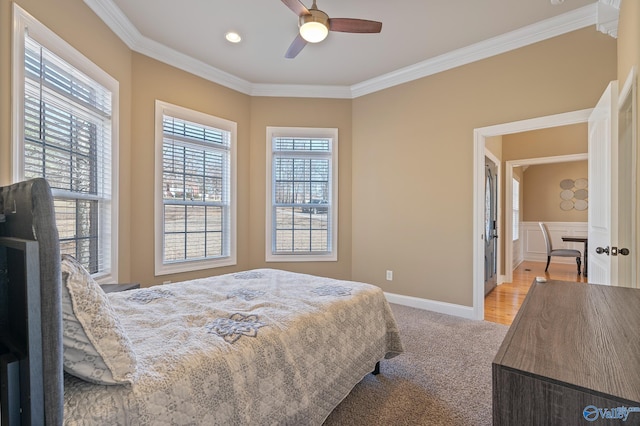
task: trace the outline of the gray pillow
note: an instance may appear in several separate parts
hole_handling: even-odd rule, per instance
[[[71,255],[62,255],[62,299],[64,366],[66,372],[89,382],[108,385],[131,383],[136,373],[136,358],[130,342],[108,298],[100,287],[81,264]]]

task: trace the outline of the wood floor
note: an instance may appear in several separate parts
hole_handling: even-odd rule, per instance
[[[527,293],[532,283],[536,276],[544,276],[548,279],[582,282],[587,282],[583,275],[577,275],[576,266],[567,264],[551,264],[547,273],[544,272],[546,262],[533,262],[527,261],[520,264],[513,272],[513,279],[511,283],[504,283],[498,286],[490,293],[485,298],[485,320],[507,325],[511,324]]]

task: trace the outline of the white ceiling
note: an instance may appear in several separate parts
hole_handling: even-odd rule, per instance
[[[308,44],[295,59],[285,59],[284,54],[297,33],[297,16],[280,0],[84,0],[132,49],[242,92],[259,95],[294,95],[303,93],[313,96],[353,97],[479,59],[587,26],[596,24],[598,0],[565,0],[554,6],[549,0],[318,0],[318,7],[332,17],[359,18],[384,22],[381,34],[352,34],[331,32],[326,40],[318,44]],[[223,37],[228,30],[238,31],[244,40],[238,44],[231,44]],[[308,8],[312,0],[302,0]]]

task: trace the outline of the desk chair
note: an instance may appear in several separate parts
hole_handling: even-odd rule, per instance
[[[553,249],[550,237],[546,226],[543,222],[539,222],[539,225],[542,231],[546,246],[547,252],[547,262],[545,272],[547,272],[550,262],[552,256],[563,257],[575,257],[576,259],[578,276],[581,274],[581,253],[579,250],[571,249]]]

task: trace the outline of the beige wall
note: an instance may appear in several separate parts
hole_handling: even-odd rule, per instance
[[[631,69],[635,66],[637,71],[640,64],[640,1],[636,0],[623,0],[621,6],[619,22],[618,51],[618,79],[620,83],[619,87],[621,88],[627,78]],[[636,229],[640,229],[640,173],[637,178],[636,215]],[[636,249],[631,251],[635,254],[635,264],[640,266],[640,236],[636,235]],[[636,131],[636,147],[640,141],[640,131]],[[640,90],[637,90],[637,101],[636,105],[640,106]],[[640,107],[637,108],[637,118],[636,123],[640,123]],[[638,156],[637,161],[640,165],[640,150],[638,150]],[[635,284],[640,287],[640,282]]]
[[[503,136],[501,135],[499,136],[487,137],[485,140],[485,151],[491,152],[498,160],[502,160],[502,140]]]
[[[119,234],[118,255],[120,281],[130,280],[132,267],[130,230],[132,226],[131,219],[131,112],[131,77],[132,55],[130,49],[80,0],[59,0],[53,1],[31,0],[17,0],[16,3],[113,77],[119,82],[119,143],[119,178],[120,183],[119,206]],[[13,2],[9,0],[0,0],[0,185],[8,184],[12,181],[11,160],[11,51]]]
[[[637,66],[640,62],[640,1],[636,0],[622,0],[619,19],[618,56],[618,65],[617,77],[621,87],[628,75],[632,67]],[[638,94],[640,97],[640,90]]]
[[[522,188],[523,203],[522,208],[523,221],[568,222],[588,222],[588,210],[581,211],[573,209],[564,211],[559,207],[562,200],[560,196],[561,191],[560,182],[565,179],[571,179],[588,178],[588,162],[584,161],[536,165],[528,166],[524,172],[525,179]]]
[[[393,293],[471,306],[473,293],[473,132],[474,128],[593,107],[609,81],[616,78],[616,40],[588,28],[468,65],[355,99],[353,111],[353,279],[374,283]],[[394,269],[394,282],[384,280],[385,269]]]
[[[585,153],[588,153],[588,127],[587,122],[573,125],[548,128],[531,131],[512,134],[503,136],[503,161],[539,158]]]
[[[131,162],[132,166],[131,197],[131,236],[132,276],[132,280],[147,286],[169,280],[178,281],[211,275],[211,270],[154,277],[154,172],[155,130],[154,115],[156,99],[226,119],[237,123],[237,266],[215,269],[215,275],[249,268],[249,215],[250,209],[249,186],[250,119],[252,98],[182,71],[140,54],[134,54],[132,64],[133,87],[132,106],[132,121],[135,125],[132,132]]]
[[[340,136],[340,245],[338,262],[267,265],[371,282],[389,292],[472,306],[473,151],[473,128],[593,107],[609,81],[616,78],[617,68],[638,63],[637,27],[640,23],[637,1],[624,0],[622,10],[631,14],[622,18],[619,39],[624,58],[616,58],[616,40],[589,28],[352,100],[280,99],[249,97],[200,79],[132,52],[99,20],[81,0],[18,0],[19,4],[120,82],[120,263],[122,280],[140,280],[145,286],[167,278],[153,278],[152,186],[153,102],[155,98],[217,115],[238,122],[239,164],[238,268],[264,266],[264,155],[265,125],[339,127]],[[0,184],[10,182],[10,114],[11,0],[0,1]],[[394,282],[384,281],[385,269],[394,269]],[[176,280],[202,275],[196,272],[168,278]],[[219,273],[236,268],[208,272]]]
[[[351,153],[352,135],[351,100],[253,97],[251,104],[251,148],[250,171],[251,175],[250,248],[250,262],[252,267],[269,267],[307,273],[312,273],[342,279],[349,279],[351,275],[351,228],[352,218],[351,201],[352,157]],[[323,127],[338,128],[338,169],[339,195],[338,204],[339,208],[338,221],[338,262],[301,262],[293,263],[265,262],[265,218],[266,186],[265,182],[266,170],[266,126],[287,127]]]

